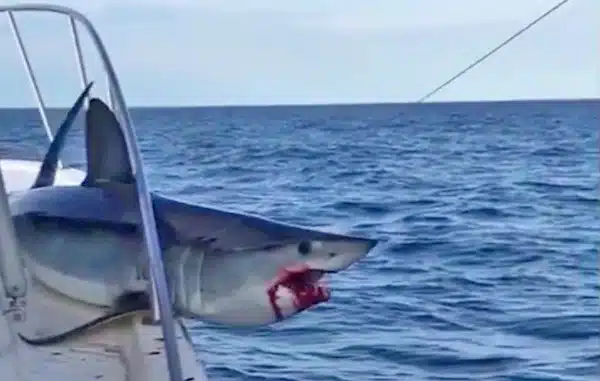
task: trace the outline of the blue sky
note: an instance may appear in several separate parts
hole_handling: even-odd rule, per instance
[[[76,6],[95,23],[112,57],[129,105],[192,105],[369,102],[410,102],[419,98],[553,5],[556,0],[237,0],[72,0],[53,2]],[[474,70],[435,96],[433,101],[600,97],[600,0],[573,0]],[[69,45],[69,25],[54,17],[45,20],[22,16],[23,31],[49,105],[67,105],[77,96],[78,80],[73,64],[73,52]],[[4,16],[0,24],[0,106],[28,106],[34,103]],[[14,3],[0,0],[0,4]]]

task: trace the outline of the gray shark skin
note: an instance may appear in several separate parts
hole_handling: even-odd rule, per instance
[[[179,316],[230,325],[253,326],[268,324],[285,319],[329,299],[329,289],[319,280],[327,273],[342,271],[365,256],[378,243],[374,239],[333,233],[291,225],[248,214],[234,212],[185,202],[152,193],[152,202],[174,308]],[[88,159],[87,176],[81,186],[44,186],[10,194],[9,201],[18,237],[26,263],[33,276],[52,289],[86,303],[109,307],[120,295],[140,287],[140,282],[148,273],[142,227],[135,186],[122,133],[114,115],[100,100],[92,99],[87,113],[86,144]]]

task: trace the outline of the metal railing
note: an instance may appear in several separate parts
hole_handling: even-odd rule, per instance
[[[71,28],[76,59],[82,84],[84,88],[88,81],[78,30],[78,24],[87,32],[100,57],[108,84],[108,103],[121,124],[129,153],[129,157],[136,180],[137,191],[143,226],[144,238],[150,266],[150,281],[153,319],[161,323],[170,378],[171,381],[182,381],[182,371],[175,330],[175,324],[161,252],[150,195],[134,128],[116,75],[106,50],[97,32],[90,21],[82,14],[67,7],[43,4],[21,4],[23,5],[0,6],[0,13],[6,13],[36,100],[39,113],[49,139],[53,139],[53,131],[48,121],[47,113],[43,98],[16,20],[15,15],[19,13],[34,12],[59,14],[68,18]],[[4,279],[6,295],[24,293],[18,279]],[[6,257],[1,263],[9,263],[12,258]]]
[[[0,313],[5,316],[9,315],[16,320],[21,320],[23,312],[27,290],[27,284],[24,270],[18,252],[18,247],[13,224],[9,207],[7,192],[2,171],[0,171],[0,284],[4,289],[4,295],[9,304],[8,308],[4,309],[4,303],[0,300]]]

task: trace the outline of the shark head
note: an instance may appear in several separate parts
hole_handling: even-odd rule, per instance
[[[283,320],[330,299],[332,293],[324,279],[329,275],[346,269],[369,253],[378,244],[376,240],[358,237],[334,234],[286,225],[262,219],[260,226],[262,235],[255,231],[251,234],[239,227],[231,229],[241,242],[244,236],[287,236],[278,242],[235,249],[213,250],[198,246],[192,246],[187,260],[181,261],[187,275],[178,277],[185,283],[178,295],[184,297],[185,310],[203,319],[229,325],[246,326],[264,325]],[[247,220],[244,226],[258,228]]]

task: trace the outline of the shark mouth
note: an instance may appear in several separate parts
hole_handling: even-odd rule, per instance
[[[278,321],[282,321],[284,317],[280,307],[277,305],[277,292],[281,286],[293,294],[293,303],[297,313],[322,302],[328,301],[330,297],[330,290],[320,281],[324,274],[324,272],[320,270],[311,269],[305,265],[283,268],[276,277],[267,291],[272,308]]]

